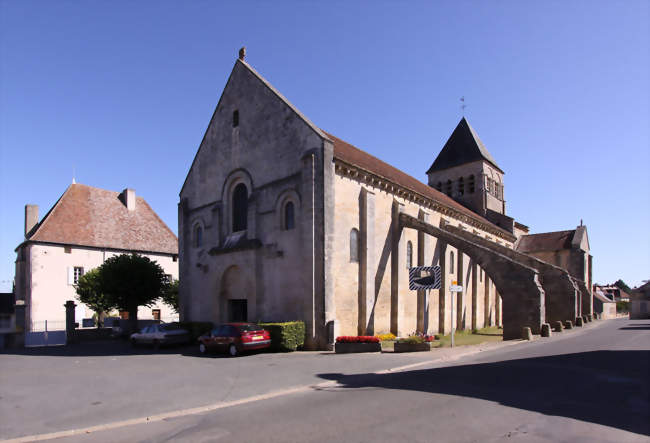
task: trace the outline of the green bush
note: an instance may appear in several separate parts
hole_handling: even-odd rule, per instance
[[[618,313],[628,313],[629,311],[629,302],[624,301],[620,301],[616,303],[616,309]]]
[[[421,336],[416,335],[412,335],[407,337],[401,338],[399,338],[395,341],[398,343],[410,343],[414,344],[423,343],[425,342],[425,339]]]
[[[195,340],[202,335],[208,333],[213,327],[213,322],[180,322],[179,325],[182,329],[185,329],[189,331],[191,335],[191,339]]]
[[[288,352],[296,350],[304,344],[305,332],[305,324],[301,321],[292,321],[294,322],[271,323],[257,323],[271,334],[271,349],[275,351]]]

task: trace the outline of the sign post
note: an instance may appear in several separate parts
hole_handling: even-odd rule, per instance
[[[462,285],[458,285],[455,279],[450,286],[451,304],[451,346],[453,349],[454,345],[454,294],[463,291]]]

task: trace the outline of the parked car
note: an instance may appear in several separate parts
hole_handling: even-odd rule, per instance
[[[130,338],[133,345],[142,344],[151,344],[156,348],[164,344],[176,344],[189,343],[191,335],[189,331],[182,329],[178,323],[165,323],[161,324],[152,324],[135,333],[131,334]]]
[[[203,354],[212,351],[226,352],[233,357],[245,351],[269,348],[271,344],[270,333],[254,323],[229,323],[217,326],[209,333],[199,337],[199,351]]]

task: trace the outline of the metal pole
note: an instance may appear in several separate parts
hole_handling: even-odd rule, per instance
[[[451,346],[453,349],[454,345],[454,294],[455,293],[450,290],[451,300]]]

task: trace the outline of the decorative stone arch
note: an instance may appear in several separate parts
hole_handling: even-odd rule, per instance
[[[541,326],[545,321],[545,293],[539,280],[539,275],[537,270],[485,246],[467,240],[458,235],[451,233],[417,219],[404,213],[399,213],[399,229],[396,235],[401,235],[401,228],[411,228],[433,236],[467,255],[487,273],[494,283],[503,300],[503,312],[502,316],[504,340],[521,338],[522,327],[530,327],[534,334],[540,334]]]
[[[247,268],[237,265],[231,265],[225,270],[220,279],[217,308],[217,312],[214,313],[214,318],[216,318],[221,322],[228,322],[233,321],[232,310],[235,305],[245,301],[247,312],[245,321],[249,321],[256,318],[255,305],[255,289],[253,285],[253,280]]]
[[[224,220],[223,221],[226,233],[227,236],[233,232],[233,194],[238,185],[242,184],[246,187],[248,200],[250,201],[253,190],[253,183],[251,175],[244,169],[236,169],[230,173],[226,179],[222,188],[222,194],[221,198],[223,205]],[[248,223],[248,227],[249,229],[251,220],[249,218]]]
[[[294,222],[296,222],[299,218],[301,203],[300,195],[298,193],[295,189],[288,189],[281,192],[276,201],[275,209],[276,215],[276,225],[279,230],[285,230],[285,208],[288,203],[292,203],[294,207]]]

